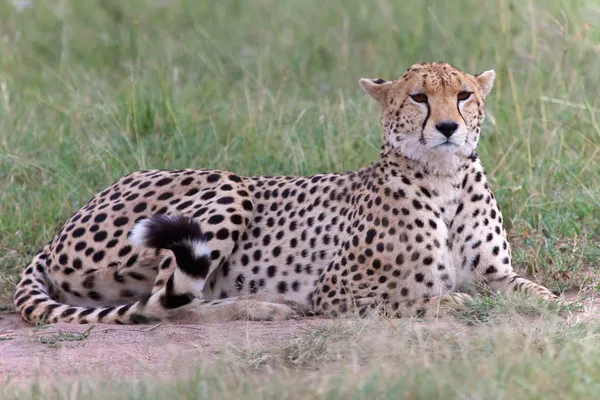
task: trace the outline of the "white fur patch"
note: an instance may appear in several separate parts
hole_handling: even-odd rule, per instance
[[[200,258],[205,256],[210,257],[211,253],[211,250],[208,245],[206,241],[198,240],[187,240],[183,243],[188,247],[189,247],[193,254],[195,258]]]
[[[206,279],[198,278],[200,279],[195,279],[191,277],[183,272],[178,268],[176,268],[174,274],[174,289],[176,293],[185,293],[192,292],[196,297],[201,297],[206,281]]]
[[[146,242],[148,238],[150,231],[151,219],[145,219],[135,224],[130,233],[129,238],[131,242],[137,246],[146,246]]]

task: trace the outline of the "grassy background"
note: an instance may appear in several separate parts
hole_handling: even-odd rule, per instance
[[[356,169],[375,159],[381,140],[378,107],[358,87],[359,77],[396,78],[414,62],[443,60],[472,73],[494,68],[499,76],[487,104],[488,115],[479,151],[502,209],[514,249],[515,266],[557,291],[597,288],[600,251],[600,8],[596,0],[408,0],[404,1],[314,0],[222,0],[216,1],[178,0],[0,1],[0,307],[11,308],[9,298],[18,275],[36,249],[52,238],[62,223],[88,199],[122,175],[141,168],[211,167],[232,170],[242,174],[305,174]]]

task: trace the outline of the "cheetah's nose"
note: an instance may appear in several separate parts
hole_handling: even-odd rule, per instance
[[[457,123],[452,121],[448,122],[449,121],[446,121],[439,123],[436,125],[436,129],[446,137],[449,138],[456,131],[458,127]]]

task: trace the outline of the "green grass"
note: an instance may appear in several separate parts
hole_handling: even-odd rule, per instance
[[[49,348],[57,348],[61,347],[61,342],[82,341],[88,338],[92,331],[95,326],[92,325],[82,333],[60,330],[56,334],[45,335],[38,337],[37,340],[41,343],[45,345]]]
[[[202,167],[226,169],[243,174],[305,174],[356,169],[376,159],[381,141],[378,106],[358,88],[359,77],[395,78],[414,62],[443,60],[472,73],[494,68],[498,75],[492,95],[488,98],[486,126],[478,149],[502,209],[512,243],[515,267],[557,291],[597,290],[600,249],[600,11],[596,0],[456,0],[361,1],[357,0],[222,0],[217,2],[181,0],[32,1],[32,7],[17,12],[10,1],[0,0],[0,309],[10,308],[10,296],[19,274],[35,250],[51,239],[66,219],[96,193],[124,174],[138,169]],[[301,378],[287,386],[285,372],[278,372],[265,398],[292,386],[315,398],[319,389],[335,398],[354,392],[357,398],[376,393],[386,398],[406,386],[408,397],[426,397],[437,389],[454,396],[450,383],[480,377],[480,388],[472,387],[471,398],[493,398],[484,389],[510,394],[520,390],[534,398],[524,387],[539,378],[529,370],[537,361],[543,364],[548,393],[559,395],[569,384],[576,394],[585,379],[592,379],[589,393],[597,393],[600,348],[588,333],[557,330],[565,339],[551,357],[535,351],[514,366],[513,345],[455,361],[433,354],[429,362],[408,366],[400,356],[391,370],[373,367],[354,379],[348,373],[308,375],[319,382],[314,387]],[[200,376],[182,384],[182,397],[220,386],[218,371],[209,371],[208,377]],[[233,374],[231,394],[249,393],[264,376]],[[479,305],[475,317],[490,314],[485,305]],[[432,382],[431,375],[442,374],[439,383]],[[485,366],[489,357],[496,358],[492,366]],[[135,385],[136,393],[150,388]],[[349,389],[339,386],[350,379]],[[559,369],[564,361],[571,369]]]

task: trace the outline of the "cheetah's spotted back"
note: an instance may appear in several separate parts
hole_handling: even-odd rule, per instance
[[[25,270],[14,297],[16,307],[26,321],[138,323],[190,314],[199,322],[240,318],[261,319],[286,318],[300,311],[336,316],[376,309],[393,316],[439,314],[465,297],[451,298],[450,294],[462,284],[481,280],[496,290],[530,292],[546,298],[556,297],[546,289],[516,275],[510,264],[510,251],[502,224],[502,217],[475,151],[484,117],[484,101],[493,86],[494,72],[489,70],[475,77],[442,63],[421,63],[410,68],[396,81],[361,79],[361,86],[381,105],[385,140],[379,160],[355,172],[299,177],[242,177],[229,172],[211,170],[143,171],[127,175],[93,198],[65,224],[55,239],[41,250]]]

